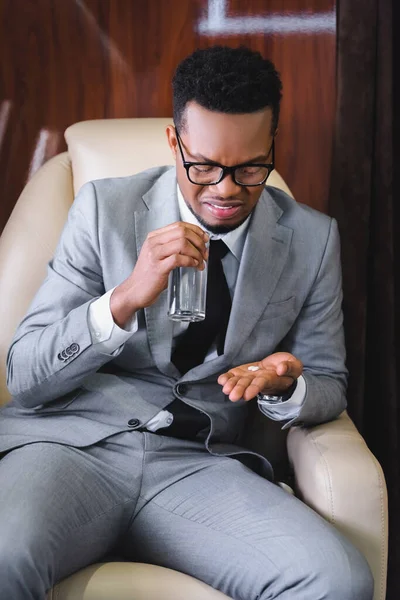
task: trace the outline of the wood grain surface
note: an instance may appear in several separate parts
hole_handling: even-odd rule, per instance
[[[4,0],[0,1],[0,232],[4,225],[26,181],[47,159],[66,148],[62,132],[71,124],[81,120],[101,118],[171,116],[171,77],[178,62],[196,48],[219,43],[235,46],[244,43],[274,61],[284,81],[284,95],[277,147],[277,166],[299,201],[326,211],[334,124],[336,47],[335,0]]]

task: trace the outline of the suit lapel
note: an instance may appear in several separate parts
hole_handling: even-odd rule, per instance
[[[226,337],[225,352],[229,355],[234,356],[249,337],[266,308],[275,290],[288,257],[293,230],[277,223],[283,212],[265,189],[254,211],[248,231],[240,265],[232,306],[231,314]]]
[[[180,220],[179,209],[177,199],[176,180],[175,169],[170,169],[160,177],[152,188],[143,196],[144,210],[135,213],[135,232],[138,256],[148,234],[153,231]],[[159,370],[169,376],[179,376],[179,372],[174,365],[170,362],[173,331],[173,322],[167,316],[168,307],[167,302],[167,290],[165,290],[154,304],[144,309],[151,352]]]

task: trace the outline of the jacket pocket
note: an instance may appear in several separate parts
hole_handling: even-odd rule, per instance
[[[275,318],[279,318],[289,313],[294,311],[295,303],[295,295],[285,300],[278,302],[272,302],[268,304],[266,309],[258,321],[262,321]]]

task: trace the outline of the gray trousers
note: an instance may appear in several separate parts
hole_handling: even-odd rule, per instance
[[[36,443],[11,451],[0,462],[0,598],[6,600],[43,600],[48,589],[56,582],[80,569],[113,553],[124,559],[158,564],[192,575],[236,600],[323,600],[372,600],[373,582],[368,566],[360,554],[326,522],[294,497],[254,473],[233,458],[210,456],[202,443],[179,440],[149,433],[127,432],[112,437],[92,447],[79,449],[51,443]]]

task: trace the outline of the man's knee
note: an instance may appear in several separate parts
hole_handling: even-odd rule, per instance
[[[299,580],[299,586],[307,596],[299,594],[298,598],[323,598],[327,600],[372,600],[374,591],[374,581],[368,564],[364,557],[352,546],[346,542],[344,546],[339,542],[332,544],[331,548],[323,547],[319,558],[315,554],[310,558],[308,566],[303,564],[302,581]]]
[[[328,600],[372,600],[374,591],[374,582],[370,569],[366,560],[355,548],[342,538],[333,533],[322,540],[298,540],[293,544],[293,553],[290,566],[284,570],[278,570],[275,576],[271,579],[266,569],[266,579],[256,597],[260,600],[275,598],[284,600],[288,599],[311,600],[321,599]]]
[[[350,544],[346,549],[342,560],[335,562],[330,570],[330,577],[332,588],[331,594],[326,597],[333,600],[372,600],[374,592],[374,580],[369,566],[363,555]]]

